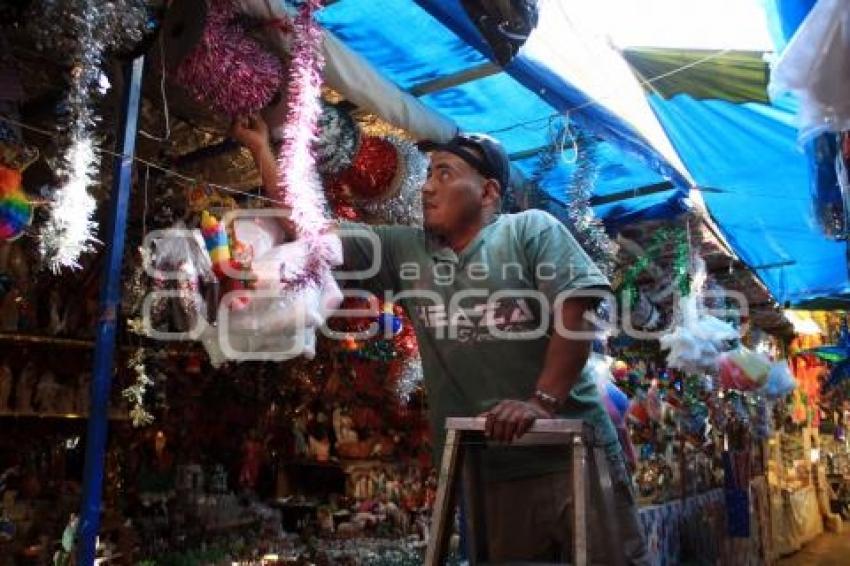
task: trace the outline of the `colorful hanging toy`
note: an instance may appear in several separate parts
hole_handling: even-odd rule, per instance
[[[201,219],[201,230],[206,247],[210,257],[214,273],[224,285],[224,293],[248,289],[250,287],[247,282],[250,278],[250,251],[245,249],[244,245],[237,241],[231,242],[224,223],[207,211],[203,211]],[[250,298],[246,296],[241,296],[229,303],[230,307],[238,310],[246,307],[250,302]]]
[[[33,218],[33,207],[22,188],[22,178],[20,170],[10,169],[0,164],[0,240],[11,241],[20,237],[31,223]]]
[[[207,211],[203,211],[201,221],[201,227],[203,238],[213,266],[214,273],[221,279],[225,277],[231,260],[231,256],[229,238],[224,223],[219,221],[218,219]]]

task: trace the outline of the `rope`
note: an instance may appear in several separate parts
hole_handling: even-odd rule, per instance
[[[265,196],[235,189],[227,186],[205,181],[201,179],[190,177],[156,162],[151,161],[138,157],[133,157],[133,161],[140,163],[168,175],[192,184],[203,184],[216,189],[229,193],[252,198],[278,205],[284,205],[283,201]],[[60,136],[55,132],[46,130],[14,119],[8,116],[0,114],[0,119],[18,127],[56,139]],[[113,157],[124,159],[128,159],[130,156],[118,153],[112,151],[101,147],[95,146],[95,151]]]
[[[718,58],[732,51],[731,49],[723,49],[705,56],[705,57],[673,69],[660,75],[645,79],[638,75],[634,75],[641,86],[651,87],[653,83],[685,71]],[[541,122],[545,122],[562,115],[568,115],[572,113],[602,102],[607,97],[603,97],[598,99],[589,100],[577,106],[546,116],[488,131],[486,133],[491,135],[508,131],[518,128],[525,128]]]

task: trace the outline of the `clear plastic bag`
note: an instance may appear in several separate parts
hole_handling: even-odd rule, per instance
[[[681,298],[679,307],[680,323],[670,332],[659,339],[662,350],[668,350],[667,361],[669,366],[690,373],[715,372],[717,363],[724,342],[738,338],[739,334],[732,326],[714,317],[701,312],[698,304],[699,296],[693,293],[691,295]]]
[[[766,383],[771,367],[769,359],[763,355],[742,346],[729,352],[724,352],[720,357],[718,363],[719,369],[718,380],[721,388],[741,391],[753,391],[760,388]]]
[[[151,240],[153,283],[154,291],[167,291],[168,295],[160,294],[154,301],[150,310],[152,327],[162,331],[172,327],[179,332],[191,331],[207,320],[208,308],[206,298],[206,288],[216,282],[211,263],[199,231],[187,229],[183,222],[178,222],[172,228],[162,231],[161,235]]]
[[[774,65],[768,90],[772,99],[776,99],[786,92],[794,93],[799,99],[798,125],[801,142],[825,131],[837,132],[850,130],[850,65],[850,3],[845,0],[819,0],[792,38],[778,62]]]
[[[771,365],[767,380],[761,390],[767,397],[775,399],[783,397],[791,392],[797,387],[797,383],[786,360],[782,360],[773,363]]]
[[[342,294],[329,269],[325,269],[318,280],[290,289],[283,282],[292,280],[305,271],[318,246],[330,251],[335,260],[342,261],[341,241],[334,235],[322,236],[323,242],[296,241],[269,247],[274,238],[263,238],[264,229],[259,228],[250,239],[244,231],[239,237],[245,236],[257,255],[252,263],[252,270],[256,280],[254,289],[238,293],[247,299],[239,309],[230,309],[231,302],[226,294],[219,309],[216,325],[206,329],[201,340],[209,355],[212,365],[216,367],[228,359],[247,360],[281,361],[303,355],[311,359],[315,354],[316,333],[328,317],[342,302]]]

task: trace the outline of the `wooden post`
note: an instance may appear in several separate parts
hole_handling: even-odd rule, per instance
[[[572,459],[573,503],[574,507],[573,514],[572,534],[573,548],[573,566],[586,566],[588,562],[587,557],[588,552],[587,541],[587,522],[586,518],[587,508],[587,499],[586,482],[587,472],[586,449],[583,438],[577,435],[573,437],[572,448]]]
[[[430,536],[428,543],[425,561],[425,566],[439,566],[439,561],[446,553],[451,532],[451,526],[454,508],[455,476],[457,466],[459,445],[458,440],[460,432],[453,429],[448,429],[445,442],[438,481],[438,487],[434,505],[434,511]]]

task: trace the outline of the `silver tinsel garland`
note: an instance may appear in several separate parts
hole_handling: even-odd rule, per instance
[[[396,186],[389,191],[393,196],[385,200],[371,201],[362,204],[362,208],[377,221],[394,224],[421,227],[423,223],[423,216],[421,198],[421,190],[427,175],[428,159],[411,141],[391,136],[385,137],[396,149],[398,156],[398,163],[396,176],[392,183]]]
[[[94,184],[99,168],[99,158],[93,133],[98,119],[94,110],[94,94],[108,89],[108,81],[101,68],[107,50],[125,48],[143,37],[148,13],[142,0],[121,0],[109,2],[78,0],[41,0],[29,13],[30,31],[37,48],[49,51],[70,65],[69,87],[64,112],[61,159],[57,172],[60,184],[49,199],[50,215],[40,234],[40,252],[55,273],[64,267],[79,267],[78,258],[94,248],[97,225],[93,218],[97,203],[88,190]]]
[[[598,169],[596,149],[597,141],[595,137],[579,129],[576,135],[577,158],[576,167],[566,192],[567,204],[567,214],[577,238],[585,250],[608,277],[612,276],[615,266],[615,247],[606,232],[602,221],[597,218],[590,204]]]
[[[396,388],[397,394],[400,400],[407,403],[418,389],[422,387],[424,378],[421,358],[417,355],[405,360],[399,376]]]
[[[82,41],[90,36],[102,51],[128,49],[140,41],[144,36],[149,15],[146,0],[112,0],[108,1],[86,0],[36,0],[26,14],[27,32],[39,50],[48,51],[66,61],[76,63],[76,54]],[[91,32],[84,30],[90,23],[96,26]]]
[[[570,133],[565,126],[558,126],[549,147],[538,155],[538,161],[529,182],[531,186],[530,206],[545,209],[554,215],[568,227],[575,238],[606,276],[611,277],[614,271],[616,248],[606,232],[603,223],[596,217],[590,204],[592,194],[598,168],[596,149],[597,140],[579,128],[574,138],[576,155],[574,169],[564,195],[565,206],[552,206],[554,202],[548,191],[542,187],[545,178],[558,164],[561,159],[565,143]]]
[[[318,136],[314,144],[317,170],[324,177],[334,177],[350,166],[358,147],[360,136],[359,127],[348,112],[336,105],[322,102],[322,114],[318,121]]]

